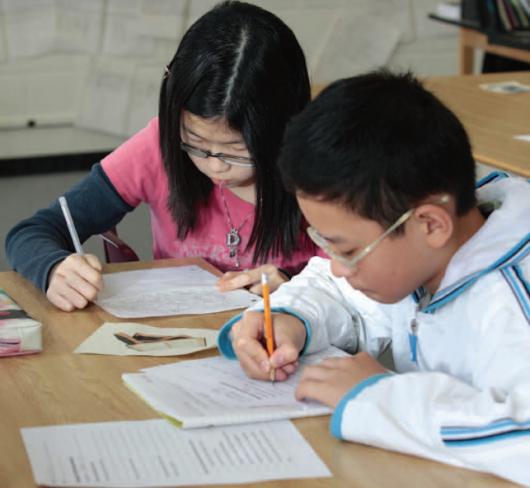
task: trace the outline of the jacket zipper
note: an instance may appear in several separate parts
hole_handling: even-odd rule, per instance
[[[409,334],[410,358],[411,361],[417,364],[417,332],[419,325],[415,317],[411,321],[410,328],[411,332]]]

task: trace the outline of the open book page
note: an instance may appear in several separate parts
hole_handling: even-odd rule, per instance
[[[290,421],[281,421],[272,423],[186,431],[176,428],[164,420],[147,420],[82,424],[27,428],[20,430],[30,460],[34,478],[38,485],[62,487],[158,487],[199,485],[229,483],[246,483],[277,479],[328,477],[332,474]]]
[[[316,363],[327,357],[348,355],[339,349],[330,348],[319,353],[310,355],[302,358],[299,370],[286,381],[274,383],[249,379],[242,370],[238,362],[219,357],[187,361],[145,369],[140,373],[123,375],[122,377],[127,386],[159,412],[182,423],[182,428],[192,428],[208,426],[255,422],[278,419],[325,415],[332,412],[328,407],[315,402],[299,401],[295,400],[295,393],[304,365]]]
[[[222,293],[216,288],[217,277],[196,265],[188,266],[149,269],[107,274],[103,274],[104,288],[96,300],[96,304],[116,317],[125,318],[131,318],[188,314],[203,314],[248,307],[260,298],[244,290],[238,290]]]

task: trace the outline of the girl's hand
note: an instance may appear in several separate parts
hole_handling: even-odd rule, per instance
[[[269,380],[271,367],[275,369],[275,379],[279,381],[285,380],[297,370],[299,352],[304,346],[306,338],[306,329],[300,320],[290,314],[272,314],[275,346],[274,353],[269,357],[264,344],[264,316],[262,312],[246,311],[240,321],[233,325],[231,332],[232,344],[242,368],[249,377],[256,379]]]
[[[50,273],[49,283],[46,295],[50,302],[60,309],[66,311],[72,311],[75,309],[81,309],[87,306],[89,302],[93,301],[103,286],[103,282],[101,273],[102,266],[98,258],[94,255],[86,255],[72,254],[55,266]]]
[[[220,291],[228,291],[246,287],[251,292],[262,296],[261,277],[262,273],[268,273],[269,287],[271,292],[277,289],[282,283],[286,282],[289,278],[285,275],[275,266],[271,264],[266,264],[256,268],[239,272],[227,272],[221,277],[217,284]]]

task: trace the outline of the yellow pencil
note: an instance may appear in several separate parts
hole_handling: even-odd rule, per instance
[[[268,277],[266,273],[262,273],[261,281],[263,297],[264,307],[265,332],[266,346],[269,357],[273,354],[274,350],[274,336],[272,318],[270,303],[270,292],[268,280]],[[275,380],[275,372],[274,368],[271,368],[270,373],[270,380],[273,381]]]

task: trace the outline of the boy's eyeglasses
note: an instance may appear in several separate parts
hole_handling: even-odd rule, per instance
[[[316,229],[311,226],[307,228],[307,233],[314,243],[326,252],[332,259],[337,261],[347,268],[351,270],[355,269],[358,263],[369,254],[390,234],[397,228],[406,222],[412,215],[415,209],[413,208],[407,211],[403,214],[392,224],[376,239],[364,248],[357,254],[350,258],[344,256],[334,251],[331,244],[327,239],[320,235]],[[449,195],[444,195],[434,203],[443,204],[449,201]]]
[[[207,150],[202,149],[195,147],[181,141],[181,149],[190,155],[200,158],[205,158],[214,157],[231,166],[250,168],[254,167],[254,162],[252,159],[238,156],[229,155],[221,153],[213,153]]]

